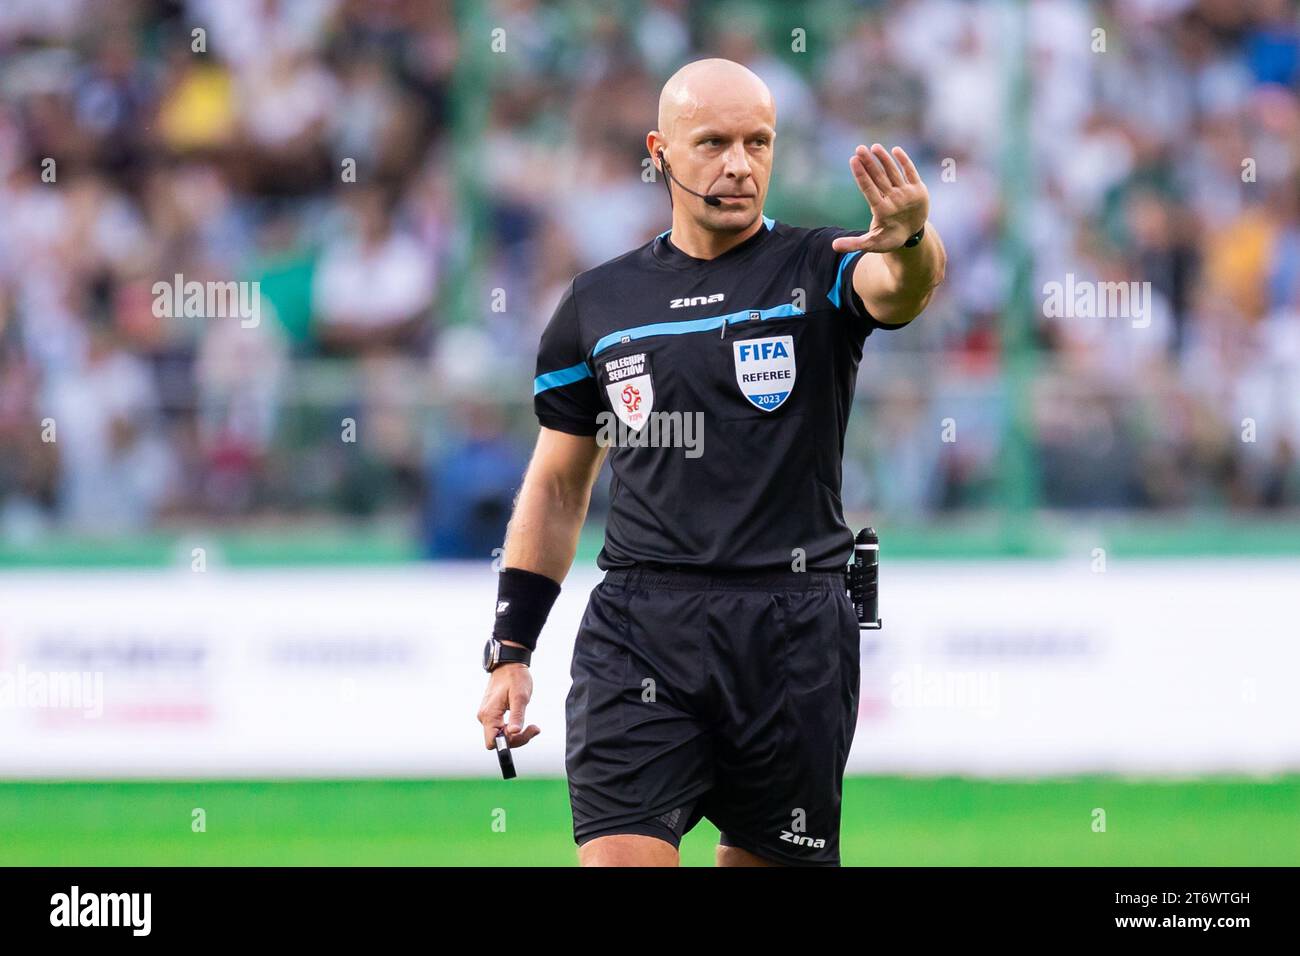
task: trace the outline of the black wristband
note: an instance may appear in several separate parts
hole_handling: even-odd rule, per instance
[[[907,239],[901,248],[911,248],[919,244],[923,239],[925,231],[925,226],[924,223],[920,230],[912,236]]]
[[[561,589],[559,584],[544,575],[518,568],[505,568],[500,572],[495,622],[492,636],[501,641],[511,641],[527,647],[530,651],[535,650],[539,634]]]

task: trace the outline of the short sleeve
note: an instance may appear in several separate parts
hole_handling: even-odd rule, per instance
[[[594,435],[598,432],[597,417],[602,408],[593,376],[581,346],[573,283],[566,290],[542,334],[538,353],[533,391],[535,412],[540,423],[547,428],[578,435]]]
[[[862,236],[868,229],[846,229],[838,227],[825,227],[810,231],[809,238],[814,247],[810,250],[810,259],[831,305],[847,319],[860,327],[863,334],[868,335],[875,329],[897,329],[905,326],[883,324],[876,321],[866,308],[853,286],[854,269],[861,263],[864,253],[858,251],[836,252],[830,244],[837,238],[848,236]]]

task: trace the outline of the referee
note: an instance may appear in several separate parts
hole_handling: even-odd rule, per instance
[[[870,229],[802,228],[774,221],[762,214],[773,166],[777,112],[769,90],[753,72],[731,60],[705,59],[685,65],[665,84],[647,147],[673,202],[671,228],[650,242],[575,277],[541,337],[533,399],[541,430],[507,533],[493,635],[484,654],[489,682],[478,716],[488,750],[500,732],[516,748],[540,732],[524,718],[533,685],[526,665],[573,558],[596,476],[607,453],[614,473],[604,545],[596,563],[607,574],[592,592],[576,639],[566,709],[566,768],[581,865],[677,865],[680,838],[705,816],[719,828],[718,865],[838,865],[842,778],[857,719],[860,631],[842,575],[854,545],[840,500],[843,441],[865,338],[877,329],[899,328],[921,312],[944,275],[946,254],[928,215],[928,191],[904,150],[858,146],[848,163],[871,214]],[[639,439],[692,416],[702,424],[694,454]]]

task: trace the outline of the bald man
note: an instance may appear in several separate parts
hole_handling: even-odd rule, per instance
[[[875,330],[902,328],[923,310],[945,272],[945,252],[928,216],[929,194],[904,150],[859,146],[847,163],[867,205],[869,229],[795,227],[764,216],[776,141],[776,105],[762,80],[739,63],[711,58],[683,66],[665,85],[646,149],[669,190],[672,226],[651,242],[575,277],[541,337],[533,394],[540,432],[508,530],[493,633],[484,651],[489,681],[478,716],[488,750],[498,737],[522,747],[540,731],[525,720],[532,689],[527,663],[576,550],[595,478],[606,456],[613,470],[605,541],[596,563],[607,574],[592,592],[576,638],[566,708],[566,765],[579,861],[584,865],[677,865],[680,838],[705,816],[720,829],[717,864],[838,866],[842,778],[857,719],[860,632],[843,574],[854,544],[839,499],[844,435],[865,339]]]

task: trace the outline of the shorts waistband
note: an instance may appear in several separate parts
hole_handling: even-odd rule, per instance
[[[614,584],[646,588],[704,590],[775,590],[798,591],[820,590],[825,591],[847,589],[846,571],[809,571],[799,572],[783,570],[755,571],[729,571],[679,567],[660,567],[640,566],[632,568],[607,570],[604,581]]]

